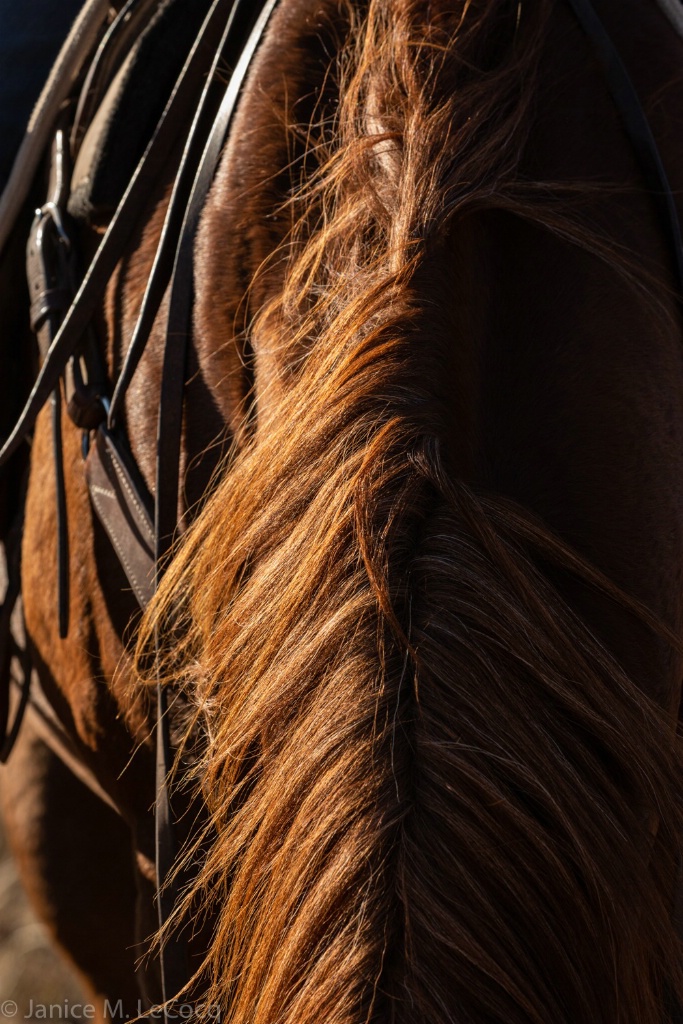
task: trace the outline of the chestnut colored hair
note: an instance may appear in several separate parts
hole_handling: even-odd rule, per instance
[[[448,469],[436,361],[429,355],[430,307],[423,301],[422,274],[463,212],[494,206],[534,219],[627,270],[614,250],[538,200],[544,186],[516,176],[529,129],[548,2],[371,0],[366,10],[342,3],[351,28],[336,65],[340,101],[336,117],[311,130],[311,172],[291,204],[292,233],[274,259],[283,285],[249,330],[279,356],[278,398],[261,414],[257,394],[250,428],[171,567],[139,642],[145,651],[154,628],[170,639],[162,672],[191,700],[202,745],[196,774],[211,821],[187,857],[199,860],[186,905],[215,916],[202,974],[207,999],[220,1004],[226,1024],[660,1024],[666,999],[683,992],[683,951],[671,920],[671,885],[679,824],[680,765],[671,722],[630,680],[548,581],[552,565],[636,607],[529,514],[502,499],[475,492]]]

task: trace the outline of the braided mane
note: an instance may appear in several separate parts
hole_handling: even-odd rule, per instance
[[[339,4],[348,35],[332,70],[340,103],[309,130],[305,181],[286,208],[293,229],[264,271],[280,284],[249,330],[255,349],[268,352],[278,371],[256,395],[247,436],[173,563],[141,642],[143,650],[155,625],[174,634],[166,674],[192,700],[205,745],[196,773],[210,815],[210,828],[190,854],[201,861],[187,904],[216,914],[214,934],[201,975],[228,1024],[454,1024],[661,1024],[663,999],[683,989],[681,947],[670,920],[670,882],[679,822],[680,766],[669,723],[563,601],[542,567],[555,564],[624,602],[614,587],[521,509],[467,485],[444,441],[448,407],[463,388],[461,381],[444,390],[442,368],[428,341],[439,312],[423,300],[430,267],[448,258],[448,240],[472,211],[497,207],[540,222],[629,272],[616,251],[538,199],[544,187],[518,175],[530,130],[549,2],[371,0],[368,6]]]

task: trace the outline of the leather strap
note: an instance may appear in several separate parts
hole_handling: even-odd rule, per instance
[[[78,152],[87,128],[92,121],[97,109],[118,69],[143,27],[145,20],[149,17],[151,10],[157,7],[159,0],[127,0],[107,31],[100,44],[89,68],[82,88],[71,133],[71,149],[74,157]]]
[[[60,329],[52,343],[25,407],[11,434],[0,451],[0,468],[19,447],[32,428],[39,412],[56,386],[70,357],[75,351],[101,301],[102,294],[131,236],[176,143],[178,125],[191,116],[192,105],[212,62],[213,50],[207,55],[210,39],[214,37],[230,11],[232,0],[214,0],[211,8],[150,143],[113,218]]]
[[[52,149],[50,180],[47,203],[38,210],[31,229],[27,251],[27,270],[31,299],[31,325],[37,337],[41,357],[45,359],[72,300],[75,288],[74,253],[64,220],[64,211],[68,195],[70,171],[70,161],[65,131],[61,128],[56,131]],[[69,606],[69,577],[68,530],[62,442],[62,406],[60,386],[58,382],[52,394],[52,424],[57,514],[58,607],[59,635],[63,639],[68,635]]]
[[[246,75],[278,0],[266,0],[253,24],[227,88],[203,153],[186,210],[175,258],[169,305],[157,437],[156,525],[157,545],[157,565],[162,568],[177,525],[177,518],[183,399],[194,296],[194,246],[200,219],[220,158]],[[253,0],[237,0],[236,16],[252,7]]]
[[[196,172],[206,140],[210,136],[222,93],[218,70],[226,65],[230,68],[235,60],[236,38],[247,10],[253,10],[253,0],[234,0],[231,10],[191,127],[170,201],[150,276],[136,324],[112,398],[109,415],[109,426],[113,429],[118,425],[125,395],[148,341],[150,333],[172,275],[176,250]]]
[[[246,75],[278,0],[266,0],[260,11],[253,9],[253,0],[237,0],[221,49],[229,45],[232,35],[241,34],[243,18],[251,22],[251,30],[244,44],[209,135],[194,182],[185,214],[175,257],[170,297],[158,422],[157,445],[156,513],[155,524],[157,586],[163,572],[177,524],[184,391],[194,293],[193,282],[193,262],[196,233],[209,190],[213,182],[228,131]],[[159,919],[162,928],[178,902],[174,886],[168,882],[176,858],[169,780],[173,757],[168,720],[166,689],[159,680],[157,687],[158,716],[157,737],[156,855],[159,886]],[[162,950],[162,973],[165,1000],[178,988],[170,980],[182,976],[186,959],[186,949],[172,937]],[[157,636],[157,662],[159,652]]]
[[[178,477],[185,368],[193,297],[192,258],[197,226],[248,67],[278,0],[269,0],[262,10],[252,8],[251,0],[236,0],[231,6],[220,46],[216,52],[177,179],[143,307],[110,413],[110,429],[115,423],[117,410],[142,352],[168,280],[170,268],[174,271],[160,407],[154,551],[157,584],[177,521]],[[180,114],[180,99],[195,91],[199,48],[196,44],[169,104],[63,324],[48,347],[41,372],[18,424],[0,454],[0,464],[10,457],[28,431],[50,390],[54,388],[78,345],[97,304],[103,277],[108,277],[121,255],[137,216],[168,155],[173,139],[171,130]],[[117,551],[140,604],[144,607],[149,599],[149,529],[142,489],[125,454],[125,442],[115,441],[113,431],[100,426],[88,460],[87,474],[95,509]],[[159,919],[163,929],[177,900],[170,874],[176,857],[168,782],[172,761],[166,691],[158,685],[156,830]],[[185,945],[172,935],[164,941],[161,951],[163,992],[165,1001],[183,987],[189,976]],[[241,54],[216,117],[214,97],[221,94],[216,69],[230,57]],[[200,38],[207,37],[225,8],[224,0],[215,0]],[[56,432],[56,463],[60,462],[61,438]],[[245,34],[251,27],[246,46],[241,46]],[[57,423],[59,399],[55,398]]]
[[[617,49],[598,15],[589,0],[567,0],[589,40],[602,67],[608,87],[628,138],[639,163],[644,179],[664,228],[671,252],[679,299],[683,301],[683,244],[677,208],[657,144],[635,88]]]
[[[108,536],[140,607],[145,610],[154,592],[154,544],[153,503],[136,465],[130,457],[124,439],[102,424],[98,429],[86,460],[86,479],[93,507]]]
[[[37,169],[49,146],[65,102],[71,94],[78,79],[106,27],[110,9],[110,0],[86,0],[54,65],[33,112],[23,141],[15,159],[7,186],[0,196],[0,254],[3,249],[26,203]]]
[[[68,636],[70,599],[68,517],[65,477],[64,472],[62,429],[62,399],[59,383],[51,397],[51,405],[53,444],[53,458],[55,469],[55,478],[57,517],[57,560],[59,637],[64,640]]]
[[[34,425],[37,414],[57,387],[69,360],[76,351],[101,300],[102,293],[135,228],[147,201],[157,183],[176,144],[178,125],[190,118],[197,95],[201,91],[205,77],[213,66],[215,51],[210,42],[220,33],[232,10],[233,0],[214,0],[153,136],[140,162],[78,292],[61,326],[51,341],[35,384],[28,401],[13,431],[0,452],[0,467],[4,464],[20,446]],[[163,991],[176,993],[188,978],[187,966],[179,963],[177,973],[169,975],[162,956]],[[161,732],[167,733],[167,724],[160,706]],[[12,610],[8,602],[6,615]],[[163,817],[163,807],[157,817]],[[116,466],[113,458],[109,466]],[[122,479],[114,472],[117,481]]]

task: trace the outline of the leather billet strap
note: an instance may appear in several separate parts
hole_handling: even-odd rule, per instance
[[[110,432],[103,423],[97,430],[86,461],[86,478],[91,500],[96,513],[106,532],[129,582],[137,602],[142,609],[146,608],[153,596],[155,583],[154,562],[155,541],[153,503],[135,463],[128,457],[126,441]]]

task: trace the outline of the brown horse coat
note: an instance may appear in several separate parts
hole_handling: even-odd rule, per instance
[[[194,725],[190,750],[207,820],[192,906],[210,909],[194,946],[199,990],[234,1024],[333,1021],[662,1024],[671,993],[683,996],[680,943],[672,923],[681,770],[674,736],[681,685],[681,654],[664,633],[680,635],[683,483],[683,349],[669,253],[591,48],[564,4],[375,0],[370,4],[286,0],[278,10],[253,67],[206,209],[197,245],[195,330],[184,439],[184,526],[230,444],[232,456],[169,576],[157,613],[175,640],[166,670],[182,706],[175,732]],[[10,833],[39,908],[99,999],[135,1001],[132,948],[153,930],[151,699],[123,641],[128,614],[120,568],[89,508],[77,433],[65,425],[72,585],[69,638],[58,640],[54,554],[54,475],[45,413],[33,441],[23,554],[24,602],[32,655],[41,683],[85,764],[120,812],[118,819],[56,762],[32,719],[3,781]],[[683,188],[681,41],[649,0],[600,0],[597,6],[639,88],[675,192]],[[114,377],[131,333],[163,218],[168,183],[162,182],[146,223],[108,290],[99,328]],[[126,400],[126,427],[138,462],[152,487],[163,315]],[[85,907],[112,935],[94,943]],[[159,998],[153,965],[144,980],[149,999]],[[196,836],[193,813],[183,818],[183,832]]]

